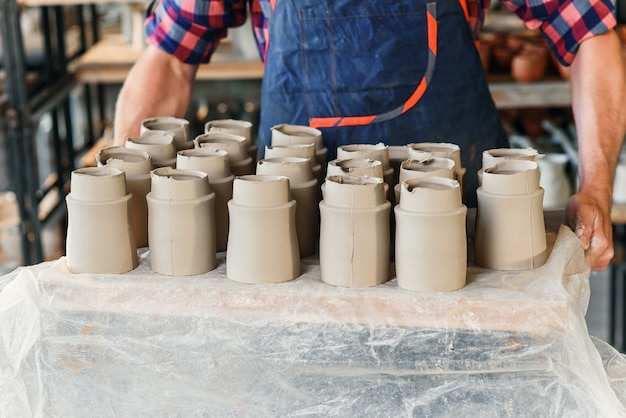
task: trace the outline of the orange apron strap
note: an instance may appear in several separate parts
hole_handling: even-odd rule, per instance
[[[322,128],[353,126],[360,126],[387,121],[406,112],[414,106],[421,98],[427,89],[433,74],[436,60],[438,44],[437,36],[438,32],[436,16],[436,2],[426,4],[428,47],[428,58],[426,70],[415,90],[407,100],[400,106],[390,111],[375,115],[354,116],[346,117],[314,117],[309,120],[309,127]]]

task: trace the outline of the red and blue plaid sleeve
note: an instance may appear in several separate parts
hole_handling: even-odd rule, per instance
[[[504,4],[511,10],[524,20],[526,26],[533,29],[539,28],[556,56],[563,64],[567,65],[571,63],[580,43],[587,38],[604,33],[616,26],[615,10],[611,0],[503,0]]]
[[[212,54],[219,44],[220,40],[226,36],[228,27],[234,27],[242,25],[246,18],[246,0],[162,0],[157,4],[153,4],[148,10],[145,26],[148,43],[156,46],[186,63],[195,64],[208,62]]]

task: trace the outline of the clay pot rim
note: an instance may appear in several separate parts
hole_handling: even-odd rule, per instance
[[[166,131],[172,128],[166,128],[154,129],[146,125],[152,123],[158,123],[166,124],[170,123],[175,126],[173,128],[179,128],[186,129],[190,125],[189,121],[183,118],[179,118],[172,116],[156,116],[144,119],[142,119],[141,126],[151,131]]]
[[[186,181],[204,178],[208,178],[208,175],[206,173],[199,170],[183,169],[177,169],[169,167],[160,167],[150,171],[154,176],[171,178],[175,181]],[[176,178],[179,176],[185,177],[182,179]],[[171,172],[176,171],[176,174]]]
[[[145,151],[139,149],[129,148],[122,146],[109,146],[101,149],[96,155],[96,161],[98,164],[107,165],[113,159],[122,161],[129,164],[138,163],[142,163],[146,161],[151,162],[151,155]],[[138,160],[127,160],[123,158],[122,157],[126,156],[138,157]],[[104,156],[105,161],[102,160]]]
[[[432,153],[441,152],[460,152],[460,146],[456,144],[452,143],[442,142],[419,142],[417,143],[412,143],[405,145],[409,148],[418,151],[423,151]],[[422,149],[426,147],[428,149]]]
[[[355,186],[370,186],[380,184],[384,184],[384,180],[378,177],[370,176],[348,175],[331,175],[326,178],[326,180],[334,183]]]
[[[252,123],[248,121],[229,118],[230,119],[218,119],[209,121],[204,124],[205,133],[209,133],[206,128],[210,128],[235,129],[248,129],[253,127]],[[210,125],[214,124],[214,126]]]
[[[414,170],[411,168],[407,168],[407,164],[409,166],[414,165],[427,166],[431,164],[437,169],[448,169],[454,172],[456,168],[456,163],[452,158],[438,157],[432,157],[426,160],[411,159],[405,160],[401,163],[400,168],[401,170],[414,171],[422,171],[420,170]]]
[[[382,166],[382,162],[378,160],[370,158],[358,158],[334,159],[327,164],[335,166],[342,170],[343,172],[348,173],[350,172],[350,169],[361,169],[372,168],[376,166]],[[350,165],[355,162],[357,164]]]
[[[179,150],[177,153],[177,156],[188,157],[224,157],[228,158],[229,156],[227,151],[222,149],[207,147],[201,147],[199,148],[195,148],[183,150]]]
[[[131,137],[127,138],[126,142],[137,145],[150,146],[155,146],[170,145],[174,146],[174,135],[167,131],[159,130],[152,130],[144,132],[137,137]]]
[[[221,143],[237,143],[246,144],[247,140],[244,136],[231,133],[227,132],[211,132],[207,133],[204,133],[197,136],[196,137],[193,142],[198,144],[198,148],[202,148],[202,144]],[[214,139],[214,141],[203,141],[207,139]]]
[[[537,161],[527,160],[523,160],[509,159],[496,163],[494,166],[484,169],[484,174],[494,174],[504,176],[509,176],[516,175],[520,173],[529,171],[534,170],[538,170],[539,167]],[[507,171],[506,173],[502,173],[501,171]]]
[[[303,125],[291,124],[276,124],[269,129],[272,131],[277,131],[285,135],[291,136],[306,137],[317,137],[322,135],[322,133],[319,129]]]
[[[294,164],[298,163],[299,164],[304,165],[309,163],[309,158],[290,156],[286,156],[282,157],[277,157],[265,158],[258,161],[258,164],[265,163],[290,164]]]

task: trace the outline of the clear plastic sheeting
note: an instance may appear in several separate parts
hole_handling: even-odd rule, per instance
[[[589,297],[588,274],[578,240],[570,230],[562,226],[546,266],[531,271],[499,272],[469,267],[467,287],[451,293],[414,293],[397,288],[395,280],[371,289],[339,289],[320,282],[318,260],[303,260],[303,275],[291,282],[272,285],[243,285],[226,279],[223,253],[215,271],[196,277],[168,277],[152,273],[145,252],[137,269],[123,275],[74,275],[68,272],[64,259],[23,268],[0,278],[0,417],[38,416],[151,416],[279,417],[328,416],[483,416],[494,417],[549,416],[560,417],[623,416],[626,396],[626,363],[622,355],[604,342],[590,338],[583,318]]]

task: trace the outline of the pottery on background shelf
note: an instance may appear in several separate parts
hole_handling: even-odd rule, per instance
[[[178,150],[193,148],[193,143],[191,139],[189,120],[168,116],[160,116],[144,119],[141,124],[140,133],[143,133],[149,131],[163,131],[168,132],[174,136],[174,145],[177,151]]]
[[[320,203],[320,213],[321,217],[319,250],[321,278],[324,282],[332,285],[346,287],[365,287],[374,286],[389,280],[390,234],[390,204],[385,197],[384,180],[374,177],[352,176],[331,176],[326,179],[324,199]]]
[[[477,189],[477,210],[475,240],[475,260],[477,265],[490,269],[503,270],[519,270],[537,268],[546,262],[547,248],[543,210],[543,190],[540,186],[540,175],[537,161],[507,160],[484,170],[482,186]]]
[[[539,154],[537,150],[528,146],[527,148],[501,148],[485,150],[482,155],[482,166],[478,173],[478,181],[479,187],[482,183],[482,177],[484,169],[489,168],[500,162],[510,160],[517,160],[538,161],[543,158],[543,154]]]
[[[451,179],[455,179],[455,165],[454,160],[448,158],[436,157],[425,158],[427,159],[415,160],[406,160],[401,163],[398,184],[394,188],[395,201],[400,203],[401,195],[401,186],[404,181],[411,179],[431,177],[441,177]],[[461,193],[460,187],[458,192]]]
[[[617,165],[614,179],[613,192],[613,202],[616,204],[622,205],[626,204],[626,153],[622,153],[619,160]]]
[[[109,146],[101,149],[96,156],[96,161],[99,166],[108,166],[115,167],[123,171],[125,175],[127,191],[131,194],[131,214],[134,231],[134,235],[136,242],[136,246],[140,248],[148,246],[148,213],[146,195],[150,192],[151,182],[150,172],[152,169],[152,164],[151,159],[148,153],[139,150],[118,146]]]
[[[212,120],[207,122],[204,126],[204,133],[229,133],[245,137],[247,144],[249,156],[256,162],[258,147],[253,141],[252,132],[253,124],[249,121],[230,119],[220,119],[218,120]]]
[[[569,162],[569,157],[563,153],[547,153],[543,158],[538,160],[538,164],[540,172],[540,186],[544,189],[543,204],[544,209],[564,209],[567,204],[572,193],[573,188],[570,180],[566,172],[567,163]]]
[[[271,146],[277,146],[306,144],[315,143],[316,157],[318,162],[322,168],[322,180],[325,176],[325,171],[327,160],[328,149],[324,146],[321,131],[317,129],[306,126],[289,124],[281,124],[271,127]]]
[[[127,191],[124,171],[114,167],[89,167],[74,170],[71,175],[71,189],[66,198],[68,214],[68,223],[66,245],[67,267],[72,273],[116,274],[130,271],[138,265],[136,246],[132,222],[130,204],[131,196]]]
[[[318,186],[322,184],[324,180],[323,175],[323,170],[316,157],[316,150],[314,142],[309,144],[278,145],[272,146],[266,146],[264,155],[266,159],[272,158],[289,157],[307,158],[310,162],[314,176],[318,181]]]
[[[461,151],[459,146],[455,144],[440,142],[442,143],[425,142],[423,143],[418,143],[408,144],[407,146],[409,154],[409,159],[415,159],[419,160],[424,158],[424,152],[430,153],[432,157],[449,158],[455,161],[455,179],[460,182],[461,190],[463,190],[463,179],[467,170],[462,166],[461,157]]]
[[[256,175],[265,175],[284,176],[289,178],[289,186],[291,194],[296,203],[296,229],[298,240],[300,257],[305,257],[316,253],[319,231],[319,190],[317,180],[313,175],[310,164],[309,159],[294,157],[279,157],[277,158],[267,158],[258,162],[256,171]]]
[[[278,283],[291,280],[300,275],[300,261],[299,248],[296,230],[296,201],[291,198],[288,178],[283,176],[257,175],[248,175],[235,178],[233,189],[233,198],[228,204],[230,219],[230,227],[226,260],[226,276],[233,281],[245,283]]]
[[[383,172],[383,179],[389,188],[393,186],[394,178],[394,169],[390,166],[389,147],[381,142],[377,144],[354,144],[344,145],[337,147],[337,159],[352,159],[357,158],[372,159],[381,161]]]
[[[457,290],[465,286],[467,265],[466,217],[467,209],[461,202],[460,184],[456,180],[434,176],[409,179],[401,183],[401,194],[400,203],[394,208],[396,223],[395,250],[395,269],[399,287],[409,290],[424,292]]]
[[[153,169],[163,167],[175,167],[176,161],[176,148],[174,144],[174,137],[171,133],[164,131],[146,131],[138,137],[127,138],[125,146],[130,149],[134,149],[146,152],[150,155]]]
[[[216,243],[214,205],[215,195],[210,188],[207,174],[201,171],[164,168],[153,170],[151,191],[147,196],[149,212],[149,242],[151,267],[154,272],[165,275],[186,276],[206,273],[216,267]]]
[[[248,144],[244,136],[227,133],[207,133],[197,136],[194,141],[196,149],[205,147],[224,150],[228,153],[231,172],[236,176],[252,174],[254,170],[254,159],[249,155],[248,148]]]
[[[228,208],[227,203],[232,197],[233,182],[235,177],[230,170],[230,163],[227,151],[207,147],[199,148],[179,151],[177,157],[177,169],[185,169],[196,170],[204,172],[208,175],[209,184],[211,189],[215,194],[215,202],[214,206],[215,220],[216,246],[216,251],[225,251],[227,247],[229,224]]]

